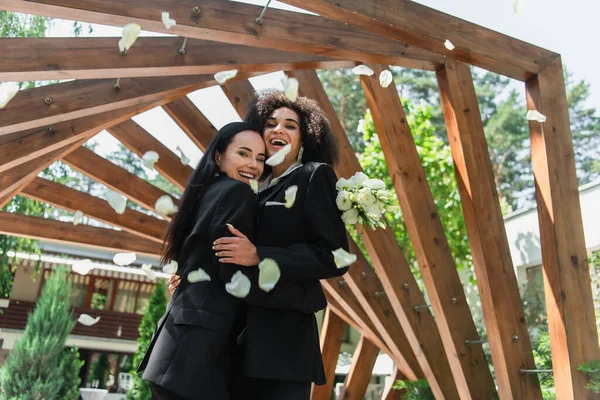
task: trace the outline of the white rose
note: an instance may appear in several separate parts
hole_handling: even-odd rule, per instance
[[[353,187],[360,186],[369,179],[368,176],[361,172],[358,172],[350,178],[350,181],[353,185]]]
[[[373,217],[379,218],[384,211],[385,213],[385,207],[382,203],[378,202],[374,203],[365,207],[365,211],[370,215],[375,216]]]
[[[375,197],[368,188],[361,188],[357,196],[357,201],[364,207],[374,204],[377,200]]]
[[[336,183],[336,188],[338,191],[345,190],[349,190],[351,185],[350,184],[349,180],[348,180],[344,178],[340,178]]]
[[[351,208],[343,213],[342,215],[342,219],[345,224],[354,224],[358,223],[358,210],[354,208]]]
[[[376,190],[385,189],[385,184],[382,180],[378,179],[368,179],[368,180],[364,182],[364,186],[372,190]]]
[[[350,198],[349,193],[343,190],[339,191],[336,199],[336,203],[339,210],[344,211],[345,211],[351,208],[352,204]]]

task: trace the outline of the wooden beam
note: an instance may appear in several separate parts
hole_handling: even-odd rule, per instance
[[[311,400],[330,400],[332,396],[335,376],[335,371],[342,342],[342,338],[344,330],[347,325],[338,315],[334,313],[331,309],[327,308],[325,314],[320,337],[321,350],[326,379],[325,385],[318,385],[312,384]]]
[[[363,241],[395,314],[402,327],[421,368],[437,399],[455,399],[459,398],[450,367],[439,332],[431,313],[427,311],[416,313],[413,307],[425,304],[425,300],[391,230],[376,230],[364,229]],[[303,95],[315,99],[323,109],[329,120],[333,131],[337,138],[340,149],[340,159],[336,169],[337,174],[347,178],[362,170],[343,128],[315,72],[303,71],[294,71],[288,74],[297,78]]]
[[[23,195],[52,205],[73,212],[80,210],[87,216],[92,218],[120,228],[131,233],[162,245],[167,224],[164,220],[160,220],[129,208],[121,215],[116,213],[106,201],[92,195],[37,177],[21,191]]]
[[[114,89],[115,80],[94,80],[72,81],[20,91],[15,97],[4,109],[0,110],[0,135],[42,127],[48,127],[64,121],[132,106],[137,106],[152,101],[156,101],[157,95],[166,100],[172,100],[197,89],[214,84],[213,76],[197,76],[145,78],[126,78],[120,80],[120,89]]]
[[[450,144],[452,151],[462,204],[481,301],[500,397],[504,399],[521,399],[542,398],[536,375],[519,373],[520,368],[535,369],[530,340],[505,230],[482,122],[470,68],[467,64],[450,61],[437,74],[443,110]],[[513,336],[519,337],[515,342]]]
[[[392,374],[389,376],[382,395],[381,400],[402,400],[403,395],[407,392],[405,389],[401,390],[397,390],[392,388],[396,381],[401,380],[405,380],[407,379],[401,372],[398,368],[395,368]]]
[[[468,347],[464,340],[478,340],[478,334],[453,257],[451,253],[423,167],[395,85],[384,88],[379,84],[378,75],[387,68],[379,65],[368,65],[376,73],[371,77],[361,76],[361,82],[374,123],[402,211],[403,217],[420,269],[446,352],[460,395],[473,398],[490,398],[496,395],[496,389],[482,347]]]
[[[160,254],[160,246],[157,246],[156,242],[141,238],[128,232],[82,225],[75,226],[71,223],[63,222],[44,218],[4,212],[0,212],[0,234],[44,240],[86,245],[116,251],[130,251],[155,256]]]
[[[379,350],[376,346],[363,336],[361,336],[360,340],[354,352],[351,364],[351,368],[346,378],[344,390],[340,399],[349,400],[360,400],[364,399],[367,388],[372,376],[373,367],[379,354]]]
[[[169,195],[169,193],[165,192],[157,187],[130,173],[126,170],[114,164],[84,147],[80,147],[62,159],[68,165],[93,179],[98,182],[123,195],[133,202],[151,211],[156,212],[155,205],[157,199],[164,195]],[[173,198],[174,203],[177,203],[177,199]]]
[[[217,130],[199,110],[187,96],[166,104],[163,108],[197,146],[204,152],[207,147],[214,136]]]
[[[249,80],[240,80],[238,81],[228,82],[221,87],[224,92],[242,120],[244,119],[247,104],[255,97],[255,91]]]
[[[374,1],[352,0],[339,1],[335,0],[282,0],[282,2],[296,6],[334,20],[346,23],[365,30],[450,58],[471,64],[516,79],[525,80],[537,73],[558,56],[557,54],[525,42],[444,13],[412,1],[398,0],[380,0]],[[452,50],[447,49],[444,44],[449,39],[456,48]]]
[[[3,60],[0,66],[0,81],[56,80],[61,79],[90,79],[196,75],[212,75],[222,70],[237,69],[239,73],[254,72],[271,72],[286,69],[307,69],[346,68],[354,66],[353,62],[330,58],[318,55],[298,53],[266,48],[258,48],[194,39],[187,42],[185,55],[178,54],[182,44],[182,39],[178,37],[139,37],[128,56],[121,56],[117,45],[118,39],[113,37],[105,38],[0,38],[0,51],[3,55]]]
[[[561,60],[557,59],[536,77],[527,82],[527,108],[536,110],[548,117],[545,123],[534,121],[529,122],[540,236],[546,302],[551,343],[551,348],[557,399],[591,399],[597,396],[583,388],[587,379],[577,368],[580,364],[600,359],[600,353],[596,328],[587,254],[586,250],[570,126],[566,91]]]
[[[441,55],[426,51],[338,22],[321,17],[270,8],[263,18],[264,23],[260,25],[254,22],[264,7],[235,2],[216,0],[204,0],[199,6],[199,14],[192,14],[192,4],[183,0],[170,1],[167,9],[162,1],[130,0],[125,3],[117,0],[4,0],[2,6],[5,10],[121,27],[130,22],[138,23],[147,30],[193,38],[280,50],[314,54],[350,60],[383,63],[411,68],[434,70],[444,61]],[[161,12],[166,10],[177,22],[176,26],[167,31],[160,18]]]
[[[132,120],[127,120],[106,130],[130,150],[141,158],[147,151],[154,151],[158,153],[160,159],[154,165],[156,170],[179,189],[184,190],[188,180],[194,170],[188,165],[184,165],[180,162],[180,158],[172,152],[165,146],[151,135],[147,131]]]

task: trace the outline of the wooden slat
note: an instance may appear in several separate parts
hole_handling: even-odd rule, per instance
[[[372,375],[372,371],[380,351],[376,346],[362,335],[358,344],[354,351],[350,370],[346,378],[344,390],[340,399],[349,400],[360,400],[364,399],[367,387]]]
[[[591,399],[597,396],[584,389],[585,377],[576,369],[580,365],[600,358],[588,264],[577,181],[562,63],[559,58],[536,77],[527,82],[527,109],[535,109],[547,117],[545,124],[530,120],[529,125],[535,183],[544,276],[546,302],[551,342],[551,347],[557,398],[564,399]]]
[[[438,399],[458,399],[458,394],[438,329],[432,316],[428,311],[414,313],[414,306],[425,305],[425,300],[391,230],[375,230],[365,229],[362,238],[397,319],[404,329],[405,334],[425,376]],[[294,71],[288,74],[298,79],[302,94],[316,100],[322,108],[330,121],[332,129],[337,138],[340,149],[340,160],[336,168],[337,175],[347,178],[362,170],[343,128],[315,72],[303,71]]]
[[[75,226],[71,223],[57,221],[43,218],[12,213],[0,212],[0,234],[45,240],[87,245],[115,251],[129,251],[151,255],[160,255],[160,247],[156,242],[141,238],[128,232],[82,225]]]
[[[497,392],[481,346],[468,348],[465,344],[465,340],[476,340],[478,336],[474,321],[467,303],[462,284],[441,223],[434,200],[395,85],[384,88],[380,85],[378,75],[388,67],[369,64],[375,73],[372,77],[361,76],[361,81],[367,101],[402,211],[404,221],[415,253],[441,336],[460,395],[464,397],[481,398],[492,398]]]
[[[263,18],[264,24],[258,25],[255,21],[264,7],[235,2],[218,0],[204,0],[198,5],[182,0],[170,1],[167,8],[162,0],[130,0],[126,2],[115,0],[4,0],[1,6],[6,10],[122,27],[129,22],[137,22],[147,30],[194,38],[258,47],[313,54],[350,60],[383,63],[411,68],[435,70],[443,61],[442,56],[355,28],[349,25],[321,17],[270,8]],[[159,18],[166,7],[178,24],[168,31]],[[195,16],[190,12],[195,5],[200,7],[200,15]]]
[[[183,97],[170,103],[162,107],[197,146],[204,152],[217,130],[198,109],[188,97]]]
[[[342,338],[346,324],[340,317],[328,308],[326,309],[320,337],[321,350],[326,379],[325,385],[318,385],[312,384],[311,400],[330,400],[332,395],[335,375],[335,371],[342,342]]]
[[[335,0],[283,0],[281,1],[316,13],[322,16],[350,24],[370,32],[375,33],[454,59],[478,66],[493,72],[521,80],[525,80],[540,71],[543,67],[556,58],[558,54],[444,13],[412,1],[400,0],[379,0],[375,1],[353,0],[346,0],[342,2]],[[444,44],[448,39],[457,47],[453,50],[447,49]]]
[[[72,81],[20,91],[15,97],[4,109],[0,110],[0,135],[42,127],[47,127],[60,122],[132,106],[140,105],[156,99],[157,95],[164,99],[174,99],[197,89],[214,84],[213,76],[200,75],[196,76],[145,78],[126,78],[120,80],[120,90],[114,88],[116,80],[94,80]],[[52,101],[49,106],[45,102],[49,97]]]
[[[92,195],[72,189],[60,184],[37,177],[31,183],[23,189],[21,193],[26,196],[72,212],[80,210],[87,216],[106,223],[123,229],[131,233],[162,244],[167,226],[166,222],[126,207],[124,214],[118,215],[106,201]]]
[[[240,72],[268,72],[286,69],[306,69],[345,68],[354,66],[352,62],[310,54],[297,53],[265,48],[258,48],[194,39],[187,42],[185,55],[178,54],[178,49],[182,46],[183,39],[178,37],[140,37],[128,56],[121,56],[117,46],[117,38],[0,38],[0,51],[3,57],[0,67],[0,81],[56,80],[61,79],[89,79],[197,75],[212,75],[222,70],[236,69]]]
[[[469,66],[462,63],[449,61],[444,69],[438,71],[438,81],[449,140],[451,146],[468,235],[495,372],[501,399],[521,399],[542,398],[536,375],[519,373],[519,368],[535,369],[529,337],[515,273],[510,253],[494,179],[493,172],[474,86]],[[513,341],[513,335],[518,335],[519,341]]]
[[[149,210],[156,212],[155,206],[156,200],[167,193],[157,187],[134,175],[96,154],[88,149],[82,147],[64,157],[62,161],[77,170],[98,182],[103,184],[113,190],[120,193],[132,201]],[[173,199],[174,203],[178,203],[176,199]]]
[[[238,81],[228,82],[221,88],[233,106],[240,117],[240,118],[244,119],[246,108],[246,106],[255,95],[255,91],[249,80],[240,80]]]
[[[180,162],[180,158],[169,150],[169,149],[147,132],[147,131],[132,120],[129,120],[108,128],[107,131],[116,138],[131,151],[141,158],[147,151],[154,151],[158,153],[160,159],[154,165],[155,169],[174,185],[183,191],[193,170],[189,165],[184,165]]]
[[[392,388],[396,381],[401,380],[405,380],[407,379],[401,372],[398,368],[395,368],[392,374],[389,376],[381,398],[381,400],[402,400],[403,395],[406,393],[406,390],[396,390]]]

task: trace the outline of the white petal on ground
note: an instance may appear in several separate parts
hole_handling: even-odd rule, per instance
[[[132,264],[136,259],[136,253],[134,252],[123,252],[121,253],[117,253],[113,258],[113,262],[118,265],[121,266],[126,266]]]
[[[343,268],[349,266],[354,263],[357,259],[357,255],[346,252],[343,248],[340,248],[332,252],[337,267],[339,268]]]
[[[148,277],[153,280],[156,278],[156,274],[154,270],[152,269],[152,265],[150,264],[143,264],[141,268],[142,271],[145,272]]]
[[[174,26],[176,25],[176,20],[170,18],[170,16],[169,12],[162,12],[161,16],[163,24],[165,25],[166,29],[170,29]]]
[[[158,214],[164,216],[168,216],[173,214],[178,211],[178,207],[174,205],[172,198],[168,195],[163,195],[157,200],[155,204],[155,208]]]
[[[444,43],[444,45],[447,49],[451,51],[455,49],[455,47],[453,43],[449,40],[447,39]]]
[[[111,190],[108,190],[105,194],[106,199],[110,206],[114,209],[117,214],[123,214],[125,210],[126,206],[127,198],[122,195]]]
[[[4,108],[12,99],[19,91],[19,85],[15,82],[8,82],[0,85],[0,109]]]
[[[259,272],[258,285],[263,291],[268,292],[272,290],[280,279],[281,273],[280,269],[276,261],[270,258],[266,258],[258,264]]]
[[[187,278],[190,283],[196,283],[202,281],[210,281],[211,279],[210,275],[207,274],[202,268],[198,268],[197,270],[192,271],[189,273]]]
[[[237,271],[232,277],[231,282],[227,283],[225,286],[226,291],[232,295],[239,298],[245,298],[250,291],[251,285],[249,278],[240,271]]]
[[[284,86],[284,93],[285,95],[290,101],[295,102],[298,96],[299,84],[298,80],[297,79],[292,77],[288,77],[285,81]]]
[[[238,71],[235,69],[233,70],[228,70],[219,72],[214,75],[215,80],[221,85],[225,83],[227,81],[233,78],[237,75]]]
[[[191,160],[187,157],[179,146],[177,146],[176,149],[179,153],[180,151],[180,160],[183,165],[188,165],[190,161]]]
[[[547,118],[546,116],[540,113],[536,110],[529,110],[526,115],[526,119],[532,121],[537,121],[541,123],[545,122]]]
[[[84,260],[79,260],[73,263],[71,267],[72,271],[81,275],[87,275],[94,267],[91,260],[89,259],[82,259]]]
[[[145,167],[149,169],[154,169],[154,165],[159,159],[159,155],[157,152],[153,151],[148,151],[143,154],[142,158],[142,162]]]
[[[135,23],[131,23],[123,26],[122,37],[119,43],[119,47],[121,52],[129,50],[135,42],[141,31],[141,26]]]
[[[168,264],[164,265],[162,269],[163,272],[169,274],[174,274],[176,273],[178,269],[178,265],[177,261],[173,260],[171,260]]]
[[[73,225],[77,226],[81,221],[83,217],[83,213],[81,210],[77,210],[75,214],[74,215],[73,221]]]
[[[99,322],[100,318],[101,317],[98,317],[94,318],[87,314],[81,314],[78,319],[78,322],[86,326],[91,326]]]
[[[374,72],[372,69],[365,65],[358,65],[352,69],[352,72],[356,75],[363,75],[370,76],[374,74]]]
[[[266,160],[266,164],[273,167],[273,166],[277,166],[281,164],[285,160],[285,156],[291,151],[291,144],[286,144],[288,145],[283,146],[280,150],[268,159]]]
[[[295,202],[298,189],[298,185],[293,185],[286,189],[285,194],[285,207],[287,208],[291,208]]]
[[[391,83],[393,80],[393,76],[390,70],[385,70],[380,73],[379,78],[380,85],[384,88],[388,87]]]
[[[255,194],[258,194],[259,185],[257,180],[253,179],[250,179],[249,182],[250,186],[252,190]]]

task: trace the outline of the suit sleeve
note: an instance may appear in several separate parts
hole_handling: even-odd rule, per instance
[[[251,290],[247,297],[240,299],[250,305],[267,308],[299,311],[307,313],[313,313],[325,308],[326,302],[319,282],[280,282],[268,293],[259,288],[258,283],[259,268],[255,267],[248,267],[231,264],[220,263],[212,251],[210,260],[216,266],[223,284],[230,282],[232,277],[239,270],[251,280]],[[233,236],[225,224],[229,223],[246,235],[250,241],[254,241],[256,217],[256,199],[249,186],[240,184],[234,186],[221,197],[217,206],[210,225],[209,239],[211,243],[220,237]]]
[[[261,246],[257,247],[260,259],[271,258],[275,260],[280,267],[282,274],[281,279],[287,281],[303,281],[325,279],[343,275],[348,268],[337,268],[332,251],[342,248],[348,252],[348,242],[345,227],[336,204],[336,176],[331,166],[322,163],[312,173],[308,183],[303,213],[303,217],[306,225],[305,230],[309,238],[307,242],[294,244],[283,248]]]

